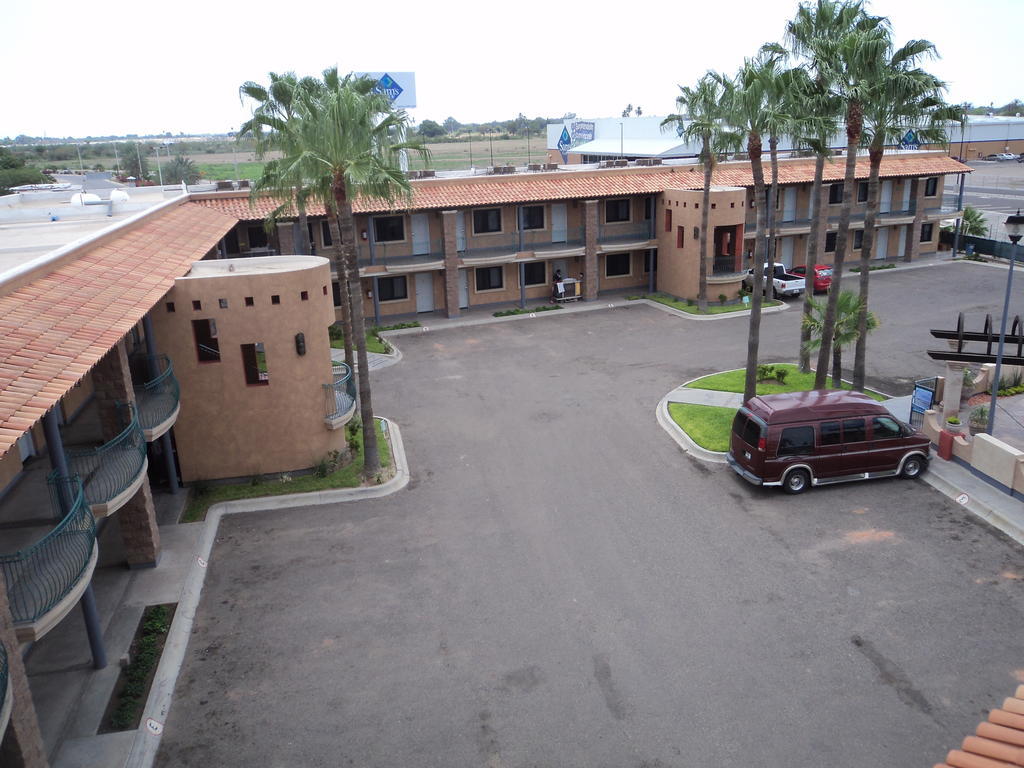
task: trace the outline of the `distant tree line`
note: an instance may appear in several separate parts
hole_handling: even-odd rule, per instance
[[[36,168],[27,166],[24,160],[3,147],[0,147],[0,195],[9,194],[11,188],[21,185],[52,182],[53,178],[44,174]]]
[[[536,117],[531,119],[526,117],[523,113],[519,113],[515,119],[473,123],[463,123],[450,116],[440,123],[430,119],[422,120],[417,129],[418,136],[427,141],[455,141],[466,139],[473,135],[486,134],[499,134],[505,137],[544,136],[547,124],[575,116],[571,113],[559,118]]]

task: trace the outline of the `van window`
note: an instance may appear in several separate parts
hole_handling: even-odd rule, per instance
[[[745,426],[743,437],[744,442],[755,447],[758,445],[761,435],[761,427],[754,419],[750,419]]]
[[[794,455],[802,455],[813,452],[814,442],[813,426],[802,426],[800,427],[791,427],[783,429],[780,439],[777,452],[777,456]]]
[[[820,445],[836,445],[841,443],[841,427],[840,422],[836,421],[830,422],[822,422],[820,425]]]
[[[741,412],[737,412],[734,418],[732,428],[732,432],[738,436],[742,437],[744,427],[747,421],[747,416]]]
[[[843,434],[845,443],[860,442],[865,440],[866,434],[865,423],[864,419],[848,419],[843,421]]]
[[[872,427],[874,439],[886,439],[897,438],[902,435],[902,431],[895,419],[883,416],[877,416],[872,419]]]

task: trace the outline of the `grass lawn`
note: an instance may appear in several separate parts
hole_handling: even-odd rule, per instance
[[[254,180],[261,177],[265,162],[247,162],[239,161],[237,165],[237,176],[234,162],[211,163],[207,162],[195,162],[196,167],[202,174],[202,181],[210,181],[234,179],[238,178]],[[153,178],[157,177],[155,163],[150,163]],[[165,182],[172,183],[168,181],[165,176]],[[190,158],[195,160],[196,156]]]
[[[696,304],[689,304],[685,301],[661,294],[650,294],[641,297],[652,300],[681,311],[691,314],[707,314],[712,315],[748,310],[751,306],[744,304],[719,304],[709,300],[706,312],[701,313]],[[776,300],[764,300],[762,308],[779,305],[783,302]]]
[[[703,448],[711,451],[726,452],[729,448],[731,425],[737,409],[731,408],[681,403],[668,403],[668,409],[670,415],[677,425],[681,427],[693,441]]]
[[[367,351],[382,354],[388,354],[390,349],[383,340],[371,330],[367,330],[366,335]],[[332,348],[339,349],[344,349],[344,342],[343,338],[332,338],[330,343]]]
[[[795,365],[787,364],[776,364],[776,368],[784,368],[789,371],[784,385],[773,379],[757,382],[757,395],[811,390],[813,387],[815,373],[801,373]],[[744,389],[745,370],[740,369],[710,375],[689,383],[686,387],[718,391],[742,393]],[[884,401],[887,397],[867,389],[865,393],[877,401]],[[837,388],[830,377],[826,379],[826,387]],[[851,384],[844,382],[840,382],[842,389],[852,389]]]
[[[310,474],[295,478],[288,482],[281,482],[275,479],[252,483],[212,486],[200,493],[191,493],[188,503],[181,519],[184,523],[204,520],[210,506],[220,502],[242,499],[318,491],[331,489],[357,487],[361,485],[360,475],[363,463],[362,429],[356,433],[357,448],[355,456],[350,463],[323,477]],[[386,476],[390,474],[391,458],[389,443],[384,437],[380,420],[376,425],[380,462]]]

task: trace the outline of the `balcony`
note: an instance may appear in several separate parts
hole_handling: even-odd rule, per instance
[[[504,258],[511,258],[520,253],[533,253],[538,256],[546,256],[581,255],[584,247],[584,232],[582,227],[568,229],[554,237],[550,230],[526,230],[473,237],[460,254],[467,263],[482,262]]]
[[[655,239],[652,229],[652,221],[644,221],[633,224],[625,224],[601,225],[598,236],[598,250],[603,252],[630,250],[651,247],[651,241]]]
[[[384,271],[405,272],[435,267],[444,261],[444,239],[432,239],[425,243],[413,244],[407,241],[395,243],[374,243],[362,242],[358,244],[357,258],[360,269],[371,267],[383,267]]]
[[[146,439],[139,421],[138,411],[133,407],[125,405],[126,427],[114,438],[101,445],[87,448],[73,448],[66,451],[70,471],[82,479],[86,503],[97,518],[108,516],[127,503],[146,479],[147,462],[146,453]]]
[[[174,374],[172,363],[166,355],[160,355],[153,359],[156,376],[144,384],[134,387],[138,412],[138,418],[146,442],[151,442],[159,438],[175,424],[180,408],[180,395],[179,384]]]
[[[93,514],[89,507],[80,481],[77,477],[59,480],[51,476],[48,480],[51,506],[60,522],[41,539],[12,554],[0,555],[0,568],[4,575],[11,612],[18,642],[37,641],[70,612],[88,585],[97,560],[96,528]],[[60,519],[64,508],[69,511]],[[2,672],[6,678],[6,663]]]
[[[340,428],[349,422],[355,413],[356,403],[356,389],[352,370],[347,364],[338,362],[332,365],[332,383],[323,385],[325,400],[325,424],[328,429],[335,430]]]
[[[875,227],[895,226],[912,223],[916,214],[913,209],[904,210],[900,209],[877,213]],[[777,235],[784,236],[809,233],[813,222],[812,218],[803,217],[777,222]],[[934,206],[924,208],[924,221],[933,221],[943,218],[954,218],[959,212],[955,206]],[[862,229],[864,224],[865,213],[862,209],[851,212],[850,225],[851,229]],[[753,217],[748,216],[744,239],[754,238],[756,223]],[[838,228],[839,214],[828,216],[827,230],[834,230]]]
[[[0,741],[2,741],[7,725],[9,721],[12,707],[12,694],[8,682],[8,667],[6,649],[4,645],[0,642]]]

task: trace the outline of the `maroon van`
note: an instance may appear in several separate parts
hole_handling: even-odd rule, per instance
[[[756,485],[780,486],[790,494],[802,493],[808,486],[900,475],[910,478],[920,475],[927,467],[931,443],[926,436],[898,420],[882,405],[864,394],[845,391],[816,390],[803,392],[756,396],[739,409],[733,423],[727,462],[743,478]]]

